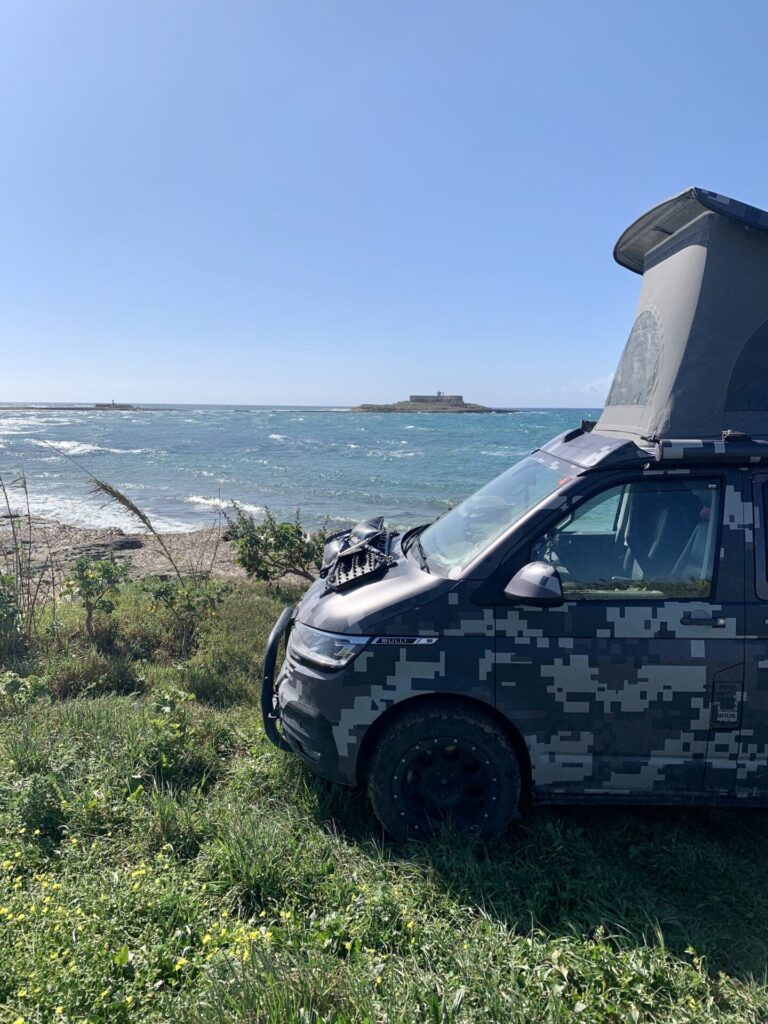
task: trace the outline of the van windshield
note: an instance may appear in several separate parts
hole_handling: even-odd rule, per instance
[[[572,474],[561,465],[555,469],[535,456],[529,456],[499,476],[431,524],[419,536],[422,556],[429,570],[441,576],[457,578],[470,563],[513,525],[566,481]]]

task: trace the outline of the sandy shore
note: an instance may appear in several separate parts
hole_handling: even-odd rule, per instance
[[[106,558],[111,552],[120,562],[130,558],[130,574],[136,580],[151,575],[172,573],[173,569],[160,543],[150,534],[126,533],[118,528],[89,529],[71,526],[34,516],[30,520],[23,516],[14,519],[17,532],[30,552],[33,566],[42,567],[47,562],[55,566],[55,576],[64,577],[77,557],[85,555],[92,559]],[[234,562],[235,546],[224,539],[225,526],[217,526],[203,530],[163,534],[161,539],[183,573],[205,572],[218,579],[246,579],[246,573]],[[5,560],[12,550],[11,525],[6,515],[0,518],[0,571]]]

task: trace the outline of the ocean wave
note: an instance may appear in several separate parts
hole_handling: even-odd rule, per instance
[[[184,502],[200,505],[219,508],[231,507],[232,502],[228,500],[217,498],[212,498],[196,495],[192,495],[183,498]]]
[[[283,441],[290,439],[286,435],[276,434],[270,434],[269,437],[270,440]]]
[[[400,450],[394,451],[386,451],[379,449],[370,449],[367,453],[367,457],[400,458],[407,458],[420,456],[424,453],[415,451],[404,451]]]
[[[0,433],[5,434],[20,434],[37,432],[43,429],[45,425],[45,421],[29,417],[11,417],[5,418],[0,415]]]
[[[92,499],[85,499],[74,496],[54,495],[42,495],[31,489],[29,495],[29,507],[32,514],[44,517],[64,524],[86,528],[120,528],[126,533],[147,533],[146,529],[141,525],[127,512],[114,503],[101,503]],[[162,532],[183,532],[191,529],[190,524],[175,519],[153,514],[151,518],[156,529]],[[11,497],[11,510],[23,513],[26,509],[20,500]]]
[[[264,507],[230,499],[215,498],[197,495],[193,495],[182,498],[187,503],[223,510],[228,509],[232,509],[236,506],[251,515],[259,515],[264,513]]]
[[[75,424],[84,425],[83,417],[69,415],[53,415],[49,413],[44,415],[37,415],[37,411],[13,416],[2,415],[4,410],[0,409],[0,433],[33,433],[54,427],[71,426]],[[76,413],[77,409],[71,411]]]
[[[128,449],[105,447],[85,442],[75,441],[54,441],[30,439],[31,444],[40,447],[56,449],[64,454],[73,455],[91,454],[99,452],[113,454],[147,454],[153,449],[140,448]]]

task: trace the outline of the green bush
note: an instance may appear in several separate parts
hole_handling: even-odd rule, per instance
[[[35,676],[23,677],[12,671],[0,672],[0,712],[7,714],[24,710],[42,696],[47,695],[48,691],[43,681]]]
[[[327,534],[325,525],[319,530],[309,534],[303,527],[298,508],[293,522],[278,522],[269,509],[265,510],[264,520],[259,523],[236,506],[237,519],[229,524],[229,534],[237,548],[236,560],[249,576],[265,582],[274,582],[290,572],[307,580],[313,580],[322,562],[322,556]]]
[[[175,624],[180,656],[185,657],[190,653],[200,626],[211,617],[215,615],[229,589],[227,584],[197,576],[182,576],[174,578],[148,577],[141,584],[151,597],[155,605],[163,607],[169,614]]]
[[[85,624],[87,636],[92,643],[95,639],[94,616],[96,611],[109,615],[114,611],[115,601],[120,585],[129,579],[130,559],[119,564],[111,552],[109,558],[100,560],[92,560],[85,556],[81,556],[76,559],[69,575],[64,581],[62,588],[62,594],[81,600],[85,610]]]

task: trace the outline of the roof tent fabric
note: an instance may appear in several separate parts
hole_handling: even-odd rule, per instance
[[[637,315],[612,384],[606,406],[595,428],[599,433],[630,438],[720,438],[725,430],[743,431],[758,437],[768,437],[768,213],[704,190],[689,189],[644,215],[622,235],[613,254],[619,263],[644,275]]]

